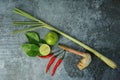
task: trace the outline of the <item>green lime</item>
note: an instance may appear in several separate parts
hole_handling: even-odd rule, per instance
[[[49,45],[46,44],[42,44],[39,49],[40,54],[43,56],[45,56],[49,54],[51,50]]]
[[[58,36],[57,33],[56,33],[52,31],[51,31],[49,32],[48,32],[46,36],[46,40],[47,44],[51,45],[55,45],[56,44],[58,40]]]

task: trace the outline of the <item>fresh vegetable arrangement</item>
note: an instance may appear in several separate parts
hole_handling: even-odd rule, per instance
[[[39,58],[46,59],[51,57],[51,58],[46,68],[46,73],[47,73],[51,65],[53,64],[57,57],[58,56],[64,52],[64,54],[58,61],[54,67],[51,74],[53,76],[56,70],[62,61],[64,56],[65,56],[65,51],[62,50],[62,52],[60,51],[54,52],[54,54],[52,52],[51,54],[51,49],[49,45],[50,45],[51,41],[52,39],[52,43],[55,43],[53,44],[52,45],[55,45],[57,43],[58,39],[58,35],[54,32],[53,31],[51,32],[52,31],[48,32],[47,36],[46,34],[47,39],[45,40],[41,39],[39,35],[35,32],[31,31],[32,32],[28,31],[30,32],[26,32],[26,36],[28,40],[28,42],[24,44],[21,45],[22,50],[30,57],[34,57],[38,56]],[[48,41],[49,41],[49,43],[45,42]],[[60,53],[59,54],[55,54],[56,53]],[[54,34],[56,35],[51,35]]]
[[[30,19],[34,21],[16,21],[12,23],[16,26],[17,25],[28,25],[33,26],[33,27],[25,29],[19,30],[13,32],[14,34],[22,32],[30,31],[41,28],[42,27],[46,28],[50,30],[52,30],[52,32],[48,33],[46,36],[45,40],[41,39],[35,32],[28,32],[26,33],[26,37],[28,38],[29,43],[23,44],[22,47],[23,51],[25,51],[26,52],[28,56],[33,57],[38,56],[42,58],[47,58],[52,57],[49,62],[46,69],[46,73],[47,73],[50,67],[56,58],[57,56],[52,55],[54,54],[50,54],[51,48],[50,50],[50,45],[52,46],[56,44],[58,42],[58,38],[59,39],[57,34],[59,34],[65,37],[79,45],[89,51],[95,55],[110,67],[114,69],[117,68],[117,64],[110,59],[106,57],[100,53],[88,46],[74,38],[53,27],[50,25],[38,19],[23,11],[17,8],[16,9],[15,7],[14,12]],[[62,45],[59,45],[60,48],[67,51],[74,53],[83,57],[83,58],[80,63],[78,63],[77,67],[81,70],[88,66],[91,61],[91,57],[89,53],[88,54],[81,52],[79,52],[77,51]],[[54,75],[55,71],[59,65],[62,61],[64,57],[64,54],[58,61],[55,65],[55,66],[52,71],[52,75]],[[83,62],[87,64],[82,65]],[[81,67],[82,66],[84,67]]]
[[[35,32],[28,32],[27,31],[26,36],[28,40],[28,43],[22,44],[21,47],[24,52],[29,56],[31,57],[40,56],[41,55],[39,51],[39,44],[42,43],[44,43],[40,41],[43,39],[40,39],[39,35]],[[43,42],[45,43],[45,41]]]

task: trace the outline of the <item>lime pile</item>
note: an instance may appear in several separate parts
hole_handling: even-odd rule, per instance
[[[22,49],[27,55],[31,57],[40,56],[47,56],[49,53],[50,55],[51,49],[49,45],[53,45],[52,46],[56,44],[58,41],[58,37],[57,33],[56,33],[52,31],[48,32],[46,35],[45,40],[41,39],[41,37],[35,32],[32,31],[28,32],[25,34],[28,40],[28,42],[24,44],[23,43],[21,47]]]

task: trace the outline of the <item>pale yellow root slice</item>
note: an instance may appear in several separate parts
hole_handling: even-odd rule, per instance
[[[78,64],[77,63],[77,67],[81,70],[82,70],[88,66],[91,62],[92,61],[91,56],[89,53],[84,53],[86,56],[82,58]]]
[[[92,61],[91,56],[89,53],[86,53],[78,51],[63,45],[58,45],[58,47],[59,47],[74,54],[78,55],[83,57],[77,65],[77,67],[81,70],[82,70],[88,66],[91,62]]]

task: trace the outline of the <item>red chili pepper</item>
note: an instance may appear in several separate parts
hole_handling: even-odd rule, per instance
[[[37,56],[40,58],[49,58],[54,55],[51,53],[46,56]]]
[[[46,69],[46,73],[47,73],[49,69],[54,62],[58,55],[62,53],[60,53],[52,57],[47,65]]]
[[[65,54],[64,52],[64,54],[56,63],[53,69],[52,70],[51,76],[52,75],[53,77],[56,70],[61,63],[64,58]]]
[[[62,58],[60,58],[56,63],[52,71],[52,74],[51,74],[53,77],[56,70],[62,61]]]
[[[47,63],[46,72],[47,73],[50,67],[53,63],[57,57],[58,56],[53,56],[50,60],[48,64]]]

